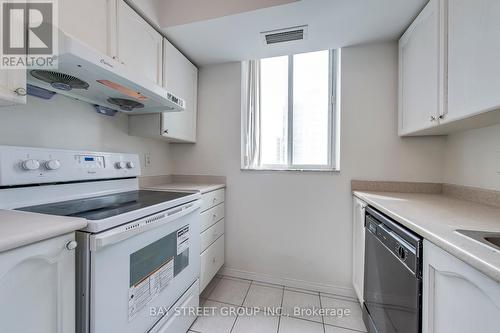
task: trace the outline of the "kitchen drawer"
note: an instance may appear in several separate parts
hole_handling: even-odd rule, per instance
[[[222,203],[210,209],[205,211],[200,214],[200,232],[202,232],[223,218],[224,218],[224,204]]]
[[[179,333],[186,332],[197,317],[188,310],[196,308],[199,306],[199,280],[196,281],[181,297],[172,307],[172,309],[179,309],[179,314],[174,311],[168,311],[148,333]]]
[[[203,291],[204,289],[216,274],[222,266],[224,262],[224,234],[211,245],[201,254],[201,261],[200,284],[200,291]]]
[[[213,225],[203,232],[201,234],[201,242],[200,251],[203,252],[222,235],[224,234],[224,218]]]
[[[201,199],[202,201],[201,206],[201,210],[202,212],[211,208],[223,202],[224,202],[225,193],[225,189],[221,189],[213,191],[203,194]]]

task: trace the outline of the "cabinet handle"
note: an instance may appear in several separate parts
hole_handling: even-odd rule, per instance
[[[437,120],[436,116],[432,115],[431,117],[430,115],[430,121],[433,122]]]
[[[212,262],[215,263],[216,263],[217,259],[216,257],[213,257]]]
[[[168,134],[169,132],[169,130],[167,129],[163,131],[165,132],[163,133]]]
[[[73,250],[77,248],[78,244],[77,242],[73,240],[74,241],[69,241],[65,246],[67,250]]]
[[[14,90],[14,91],[17,95],[22,96],[26,96],[27,94],[27,92],[25,88],[20,87]]]
[[[213,214],[213,218],[214,220],[217,219],[217,214]]]
[[[440,114],[438,118],[441,120],[442,120],[446,117],[445,116],[443,113],[441,116]]]

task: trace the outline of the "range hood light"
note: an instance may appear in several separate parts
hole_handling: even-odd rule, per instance
[[[108,116],[116,116],[114,115],[118,112],[117,111],[110,108],[98,105],[94,105],[95,109],[96,109],[97,113]]]

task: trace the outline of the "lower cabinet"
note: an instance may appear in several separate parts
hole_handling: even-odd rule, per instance
[[[209,192],[203,194],[201,199],[200,228],[201,236],[200,234],[201,242],[200,247],[201,255],[200,292],[204,290],[205,288],[224,264],[224,253],[225,249],[224,232],[225,227],[224,212],[225,189],[220,189]]]
[[[0,293],[2,300],[0,304],[0,320],[2,332],[70,333],[75,332],[75,269],[74,232],[47,240],[0,253]]]
[[[210,246],[201,254],[201,263],[200,286],[200,292],[206,287],[216,274],[222,266],[224,262],[224,235],[222,235]]]
[[[354,290],[361,304],[363,303],[364,273],[364,262],[365,240],[365,229],[364,225],[365,217],[365,209],[367,204],[358,198],[353,196],[353,246],[352,251],[353,251],[352,274],[352,282]]]
[[[462,261],[436,246],[428,241],[424,241],[423,292],[423,333],[494,333],[499,332],[500,324],[500,283],[496,282]]]
[[[221,237],[224,233],[224,219],[222,219],[201,233],[200,253],[202,253],[211,245]]]

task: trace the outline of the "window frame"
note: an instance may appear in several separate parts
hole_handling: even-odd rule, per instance
[[[328,151],[327,164],[320,165],[312,164],[293,164],[293,77],[294,55],[288,55],[288,105],[287,146],[287,164],[262,164],[258,166],[252,166],[242,165],[242,170],[271,171],[339,171],[339,113],[339,98],[338,94],[340,73],[339,66],[339,50],[329,49],[329,90],[328,133]],[[244,153],[244,147],[242,147],[242,156]],[[244,155],[241,160],[244,161]]]

